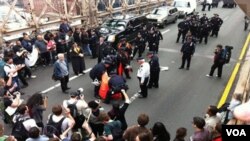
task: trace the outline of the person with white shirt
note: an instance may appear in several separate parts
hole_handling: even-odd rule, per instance
[[[12,76],[12,83],[16,85],[17,85],[16,90],[20,90],[20,85],[18,77],[18,71],[22,69],[22,68],[26,66],[24,65],[16,65],[13,63],[13,59],[10,57],[5,57],[4,60],[6,63],[4,66],[4,70],[7,78],[8,77],[9,78],[11,74]],[[6,77],[5,79],[7,79]]]
[[[141,57],[137,58],[137,61],[140,66],[137,73],[137,78],[138,76],[141,91],[139,92],[141,96],[139,97],[142,98],[146,98],[148,94],[147,85],[149,79],[150,73],[150,66],[148,62],[145,62],[145,59]]]
[[[208,10],[209,12],[213,1],[214,0],[204,0],[202,11],[205,11],[207,4],[208,6]]]
[[[70,95],[70,99],[66,100],[63,101],[63,107],[65,108],[69,108],[70,105],[75,105],[77,110],[77,117],[73,117],[75,116],[73,115],[72,114],[73,118],[75,118],[75,122],[77,123],[73,128],[73,130],[77,131],[82,128],[82,125],[85,119],[84,114],[85,116],[87,112],[86,111],[88,107],[88,105],[84,99],[84,95],[79,93],[80,92],[71,92]],[[71,112],[73,112],[72,110]]]

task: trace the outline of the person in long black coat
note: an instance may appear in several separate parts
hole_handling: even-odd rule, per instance
[[[72,63],[72,67],[75,74],[76,75],[78,75],[80,73],[85,73],[83,72],[85,69],[85,63],[83,51],[79,46],[77,43],[73,43],[73,44],[70,50],[70,54]]]

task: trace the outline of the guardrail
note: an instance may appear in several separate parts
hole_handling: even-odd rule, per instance
[[[245,43],[245,45],[248,50],[246,54],[244,59],[238,61],[241,61],[242,65],[239,75],[239,78],[235,88],[234,93],[239,94],[241,94],[243,98],[242,101],[242,103],[246,103],[249,99],[250,81],[250,47],[250,32]],[[246,124],[244,123],[246,122],[235,119],[233,119],[228,122],[229,125],[235,124],[239,125]],[[244,55],[243,53],[243,55],[242,58]]]
[[[110,9],[107,9],[107,11],[93,11],[94,15],[96,18],[97,19],[103,19],[107,17],[108,16],[113,16],[111,15],[119,12],[122,13],[126,12],[135,13],[140,13],[141,11],[146,12],[144,11],[148,12],[152,9],[161,5],[164,3],[168,5],[170,5],[173,0],[158,0],[150,1],[150,0],[146,2],[142,2],[138,4],[128,5],[126,8],[122,7]],[[21,36],[23,32],[30,32],[36,29],[36,27],[34,26],[29,26],[31,27],[26,27],[14,30],[6,30],[0,29],[0,47],[3,43],[3,37],[7,38],[5,39],[11,41],[17,39]],[[47,30],[47,29],[54,30],[58,29],[59,26],[61,22],[59,19],[54,21],[39,25],[39,30]],[[86,21],[85,22],[90,18],[89,16],[91,15],[79,15],[70,18],[70,22],[82,21]],[[70,25],[73,27],[76,26],[83,26],[81,25],[89,26],[81,22],[79,23]],[[5,36],[12,36],[15,35],[15,37],[9,37],[9,38]]]

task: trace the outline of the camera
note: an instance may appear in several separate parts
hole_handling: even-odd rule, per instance
[[[70,96],[73,97],[77,97],[77,99],[80,99],[83,95],[84,97],[83,93],[84,89],[82,88],[78,88],[77,91],[73,92],[70,93]]]

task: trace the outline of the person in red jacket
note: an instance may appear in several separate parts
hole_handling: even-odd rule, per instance
[[[222,134],[222,125],[218,123],[217,122],[216,126],[215,126],[213,131],[212,132],[212,141],[222,141],[221,132]]]

